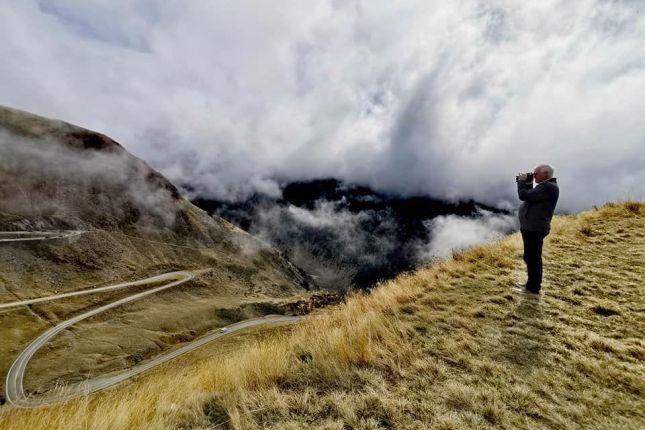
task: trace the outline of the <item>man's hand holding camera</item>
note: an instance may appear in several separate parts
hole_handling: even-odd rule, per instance
[[[534,177],[534,173],[530,172],[532,173],[519,173],[516,177],[516,182],[533,182]]]

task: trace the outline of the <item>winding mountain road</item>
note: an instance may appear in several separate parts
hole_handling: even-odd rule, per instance
[[[47,240],[67,238],[78,236],[86,232],[85,231],[70,230],[66,231],[0,231],[0,243],[19,242],[32,241]]]
[[[44,396],[30,396],[24,391],[23,382],[27,365],[34,354],[50,340],[63,330],[79,322],[108,310],[193,280],[197,274],[189,271],[176,271],[135,281],[55,295],[0,304],[0,310],[4,310],[32,304],[64,299],[76,296],[99,293],[132,287],[163,283],[162,285],[120,299],[66,320],[47,330],[30,343],[13,362],[7,374],[5,388],[7,401],[14,406],[28,408],[49,405],[103,390],[222,337],[250,327],[269,324],[288,324],[296,322],[303,317],[297,316],[269,315],[264,317],[242,321],[219,329],[215,332],[202,337],[175,350],[168,352],[118,373],[108,376],[101,376],[70,385]],[[23,240],[44,240],[82,234],[82,232],[56,232],[56,235],[40,234],[24,235]],[[17,237],[12,241],[20,241]],[[55,233],[53,232],[37,232],[41,233]]]

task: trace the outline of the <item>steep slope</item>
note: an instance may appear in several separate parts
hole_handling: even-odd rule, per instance
[[[250,347],[209,358],[202,356],[163,368],[132,386],[45,410],[4,410],[0,423],[9,429],[42,428],[246,428],[464,429],[469,428],[548,429],[640,429],[645,427],[645,340],[643,280],[645,276],[645,203],[612,204],[575,216],[557,217],[545,246],[546,262],[545,295],[539,300],[509,293],[512,285],[524,278],[518,233],[498,242],[455,255],[453,259],[386,282],[367,295],[356,296],[335,308],[322,310],[312,315],[290,333],[262,340]]]
[[[180,196],[174,185],[107,136],[62,122],[44,118],[9,108],[0,107],[0,232],[74,230],[84,233],[69,239],[0,243],[0,303],[133,280],[174,270],[191,269],[202,271],[196,280],[159,295],[81,324],[74,331],[53,341],[49,353],[36,358],[29,387],[42,388],[83,375],[124,368],[181,342],[190,340],[216,327],[253,316],[288,311],[294,302],[306,299],[312,286],[310,278],[267,244],[220,218],[210,216]],[[0,312],[0,374],[4,374],[17,353],[43,329],[92,306],[121,297],[132,292],[119,291],[99,296],[87,296]]]

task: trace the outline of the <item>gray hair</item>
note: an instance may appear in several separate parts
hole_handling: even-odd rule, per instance
[[[554,168],[551,166],[547,164],[541,164],[536,168],[546,173],[548,177],[547,179],[551,179],[553,177],[554,173]]]

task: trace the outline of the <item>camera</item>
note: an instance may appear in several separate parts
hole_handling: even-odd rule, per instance
[[[526,182],[532,182],[534,177],[534,174],[531,172],[527,173],[526,174]],[[516,176],[516,182],[520,182],[520,175]]]

